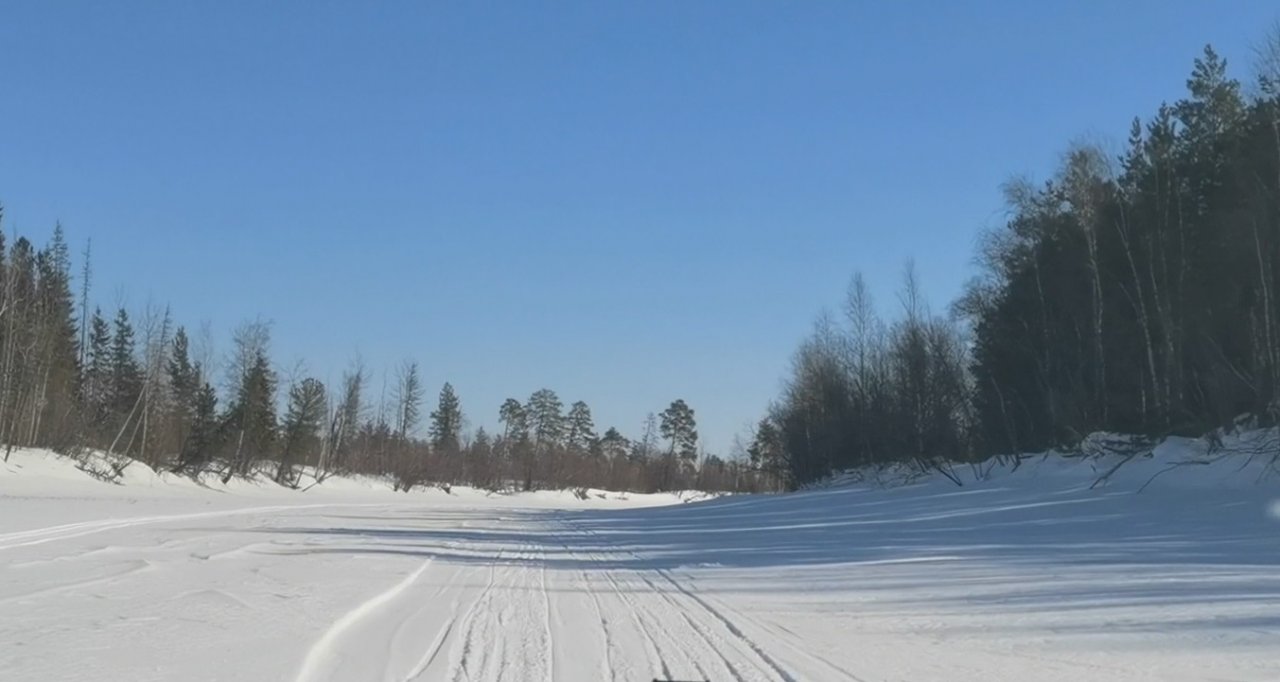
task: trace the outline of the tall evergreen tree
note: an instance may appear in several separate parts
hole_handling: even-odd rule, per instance
[[[123,421],[134,409],[139,399],[143,382],[143,375],[136,355],[134,330],[124,307],[118,309],[115,320],[110,352],[110,403],[113,414],[118,421]]]
[[[493,461],[493,442],[487,431],[483,427],[479,427],[476,431],[474,438],[466,455],[467,476],[472,485],[482,488],[492,488],[496,472]]]
[[[433,445],[437,450],[447,453],[455,453],[460,451],[460,441],[463,417],[459,400],[451,384],[446,382],[440,391],[437,409],[430,414],[431,423],[429,433]]]
[[[271,457],[275,454],[277,419],[275,406],[277,379],[263,350],[259,349],[255,353],[236,392],[235,401],[230,407],[226,420],[235,430],[235,453],[232,467],[224,477],[227,481],[232,474],[249,475],[254,461]]]
[[[602,453],[606,458],[613,459],[620,459],[626,457],[629,449],[629,442],[615,427],[609,427],[600,439],[600,448]]]
[[[528,409],[519,401],[508,397],[500,407],[499,418],[504,427],[501,455],[507,459],[514,467],[518,467],[518,475],[523,481],[523,487],[527,490],[532,489],[534,473],[534,449],[530,440],[530,425]]]
[[[584,401],[576,401],[571,406],[565,421],[566,437],[566,443],[570,448],[583,452],[589,450],[597,439],[591,412],[589,407]]]
[[[513,442],[528,439],[528,416],[525,407],[517,400],[513,398],[507,398],[501,406],[499,412],[499,418],[504,427],[503,441]]]
[[[79,346],[74,297],[71,287],[71,266],[69,250],[62,227],[57,224],[49,246],[37,256],[40,366],[36,418],[29,435],[30,443],[40,442],[58,446],[68,445],[75,436],[80,380]]]
[[[200,388],[200,379],[196,367],[190,359],[189,340],[183,327],[179,327],[175,333],[171,350],[167,359],[166,368],[170,398],[167,404],[169,411],[169,423],[173,444],[177,452],[182,452],[189,435],[196,408],[197,395]]]
[[[326,392],[323,383],[314,378],[308,377],[290,387],[286,412],[282,427],[283,442],[275,481],[284,485],[294,486],[298,483],[295,466],[318,454],[320,430],[325,418]]]
[[[194,364],[194,373],[198,380],[199,388],[195,391],[190,425],[188,435],[183,444],[179,459],[179,469],[192,473],[197,473],[203,469],[213,457],[220,443],[221,428],[217,413],[217,395],[213,386],[203,379],[203,374],[199,363]]]
[[[549,389],[540,389],[531,395],[525,409],[535,445],[544,450],[561,445],[565,430],[564,417],[562,411],[563,405],[555,392]]]
[[[698,436],[694,411],[681,399],[677,399],[665,410],[660,415],[660,429],[662,436],[668,440],[670,445],[669,453],[677,457],[688,466],[696,462]]]
[[[95,309],[91,318],[88,334],[88,345],[81,392],[90,432],[101,438],[114,408],[112,336],[110,326],[101,313],[101,309]]]

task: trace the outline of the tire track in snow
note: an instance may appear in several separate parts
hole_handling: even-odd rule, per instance
[[[673,678],[667,655],[662,652],[668,648],[659,646],[655,630],[672,645],[672,649],[677,652],[687,666],[695,670],[700,678],[710,679],[705,670],[686,650],[679,638],[667,628],[662,626],[664,619],[654,614],[652,610],[630,596],[631,589],[622,587],[613,571],[603,567],[601,572],[610,583],[615,596],[628,606],[627,610],[637,628],[645,639],[651,656],[659,663],[663,677],[667,679]],[[575,534],[584,537],[595,537],[595,533],[580,528],[571,522],[561,518],[562,527],[570,528]],[[585,555],[594,561],[603,564],[607,558],[597,553],[589,552]],[[720,654],[713,649],[713,653],[722,658]],[[650,591],[657,592],[650,585]],[[741,676],[734,676],[740,680]]]
[[[752,667],[767,677],[775,677],[785,682],[798,682],[796,678],[769,655],[755,641],[749,637],[730,619],[680,584],[665,569],[648,569],[659,576],[681,595],[691,601],[702,612],[729,634],[732,640],[751,654]],[[723,651],[735,649],[699,619],[692,617],[688,609],[674,598],[670,591],[663,589],[638,570],[634,573],[650,591],[659,595],[674,612],[678,614],[693,633],[714,653],[726,670],[735,680],[745,680],[743,673]],[[822,659],[816,659],[842,675],[857,682],[858,678]],[[596,538],[596,532],[565,522],[581,535]],[[643,564],[644,559],[631,550],[623,550],[629,555]],[[699,673],[706,675],[699,666]]]
[[[552,626],[552,611],[550,601],[550,594],[547,587],[546,573],[547,569],[547,560],[545,550],[543,550],[541,559],[540,582],[540,589],[544,608],[543,621],[545,632],[545,639],[544,646],[547,663],[547,682],[554,682],[555,672],[554,634]]]
[[[504,551],[499,551],[491,562],[489,579],[484,589],[462,617],[459,635],[451,649],[449,668],[447,672],[447,680],[471,679],[467,665],[467,657],[471,650],[476,617],[479,609],[491,599],[492,591],[496,583],[498,567]],[[427,669],[424,665],[422,670],[416,674],[420,676]]]
[[[683,620],[696,639],[702,641],[706,649],[711,652],[713,661],[719,662],[732,679],[742,682],[744,678],[705,633],[695,626],[684,611],[667,596],[655,587],[636,570],[629,573],[644,582],[648,593],[658,595],[667,606],[666,613],[659,613],[651,606],[642,602],[631,602],[645,611],[651,622],[657,623],[658,631],[673,644],[675,649],[681,653],[690,666],[696,670],[700,678],[713,679],[699,661],[687,652],[688,639],[678,635],[664,623],[677,623]]]
[[[720,623],[740,642],[752,650],[756,656],[786,682],[796,682],[795,678],[786,671],[753,640],[745,635],[732,621],[710,605],[700,597],[674,580],[668,572],[662,569],[654,569],[655,573],[661,576],[674,588],[697,604],[707,613]]]
[[[640,607],[627,594],[612,575],[605,569],[602,573],[610,583],[615,596],[629,607],[627,611],[637,629],[641,634],[645,642],[650,657],[659,664],[662,676],[667,679],[672,679],[673,675],[667,663],[667,659],[662,653],[653,634],[640,616]],[[593,560],[603,562],[603,557],[590,555]]]
[[[661,588],[646,576],[641,569],[632,573],[643,582],[650,592],[659,596],[674,612],[680,616],[689,628],[706,646],[710,650],[733,679],[741,681],[745,680],[744,675],[725,654],[723,649],[729,648],[724,640],[715,635],[703,624],[691,617],[687,609],[673,598],[669,591]],[[749,648],[759,661],[753,666],[760,672],[765,673],[766,677],[776,675],[785,682],[796,682],[796,680],[778,666],[752,643],[748,642]],[[642,558],[632,551],[625,551],[638,561],[643,562]],[[682,593],[688,595],[681,587],[673,584]],[[699,673],[706,677],[706,673],[698,666]],[[651,569],[661,575],[661,569]],[[594,536],[594,532],[586,531],[587,535]]]
[[[334,656],[334,645],[345,632],[408,589],[431,564],[433,560],[429,558],[415,571],[387,590],[365,601],[335,621],[330,627],[310,648],[296,677],[296,682],[311,682],[315,680],[325,679],[322,675],[327,666],[332,665]]]
[[[592,602],[593,610],[601,627],[603,654],[601,661],[600,679],[607,679],[613,682],[617,681],[617,674],[612,658],[612,649],[615,645],[612,634],[598,595],[585,569],[579,568],[578,572],[580,583]],[[557,514],[553,518],[561,530],[567,530],[569,525]],[[575,551],[567,542],[559,541],[560,546],[569,554]]]
[[[604,648],[604,655],[602,659],[602,671],[601,679],[607,678],[612,681],[616,681],[617,677],[612,658],[611,650],[614,644],[609,625],[600,603],[599,597],[592,585],[585,571],[580,569],[579,573],[584,587],[591,599],[595,613],[601,625]]]
[[[699,597],[699,601],[704,602],[703,606],[715,612],[730,612],[738,619],[752,624],[756,627],[772,635],[775,641],[784,645],[792,652],[815,663],[833,673],[854,682],[866,682],[864,678],[859,677],[832,662],[826,658],[808,651],[790,640],[796,636],[784,627],[777,627],[789,634],[781,634],[774,628],[720,602],[718,607],[712,607],[710,597]]]
[[[511,565],[509,573],[514,579],[506,586],[497,619],[497,627],[487,633],[488,640],[503,639],[507,642],[501,649],[503,655],[488,659],[497,666],[496,672],[486,665],[484,680],[506,680],[510,679],[535,680],[540,678],[551,680],[554,676],[554,655],[548,594],[545,588],[545,554],[540,558],[541,547],[535,543],[525,542]],[[492,628],[493,620],[485,622]]]
[[[660,646],[651,624],[654,616],[641,606],[618,581],[611,571],[602,568],[601,573],[611,585],[613,595],[625,605],[629,618],[643,639],[646,650],[651,660],[658,664],[662,678],[669,679],[674,677],[664,650],[668,648]],[[698,671],[700,677],[705,677],[703,670],[684,650],[679,641],[675,639],[661,626],[656,629],[661,632],[688,666]],[[562,518],[558,518],[561,527],[580,536],[591,535]],[[597,553],[583,551],[583,555],[595,562],[603,564],[606,558]],[[616,667],[611,672],[611,677],[616,678]]]

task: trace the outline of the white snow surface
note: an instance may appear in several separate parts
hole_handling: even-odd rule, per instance
[[[302,493],[258,481],[205,486],[131,465],[120,485],[90,479],[67,460],[41,451],[17,450],[0,469],[0,680],[279,680],[283,681],[530,680],[1278,680],[1280,675],[1280,485],[1244,454],[1209,461],[1199,441],[1170,441],[1150,457],[1133,458],[1098,489],[1089,486],[1118,459],[1034,458],[980,482],[966,469],[961,488],[939,476],[904,486],[850,483],[788,495],[730,496],[682,504],[680,497],[594,493],[584,500],[562,492],[496,495],[461,488],[394,493],[378,480],[331,479]]]

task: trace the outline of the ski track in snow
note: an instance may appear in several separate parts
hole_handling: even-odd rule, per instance
[[[400,496],[313,504],[261,504],[194,512],[180,498],[129,507],[80,499],[82,520],[0,533],[0,680],[67,680],[272,679],[299,682],[465,682],[677,679],[752,682],[924,680],[1280,680],[1280,562],[1273,488],[1148,490],[1140,495],[1086,487],[1093,478],[1051,470],[1017,485],[978,482],[962,489],[932,483],[891,490],[845,488],[774,497],[741,497],[646,509],[573,509],[570,499],[519,506],[521,499]],[[0,519],[48,507],[0,496]],[[61,506],[48,520],[71,521],[76,517]]]

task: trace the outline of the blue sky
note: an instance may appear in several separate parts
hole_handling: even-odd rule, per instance
[[[694,407],[707,446],[721,452],[776,392],[792,351],[822,307],[837,305],[851,273],[863,271],[885,307],[891,306],[904,261],[913,257],[935,309],[942,309],[971,274],[974,237],[1001,220],[1000,182],[1017,173],[1046,177],[1069,140],[1083,136],[1122,142],[1130,120],[1180,96],[1193,58],[1210,41],[1247,80],[1252,48],[1280,16],[1272,2],[384,2],[0,2],[0,194],[8,227],[42,241],[60,219],[77,249],[93,238],[96,301],[105,308],[167,302],[185,325],[211,324],[222,353],[231,327],[249,317],[273,320],[275,360],[284,369],[301,359],[328,381],[357,353],[376,371],[415,357],[434,393],[445,379],[455,384],[472,424],[493,426],[500,401],[545,387],[592,405],[598,425],[638,436],[644,415],[681,396]]]

